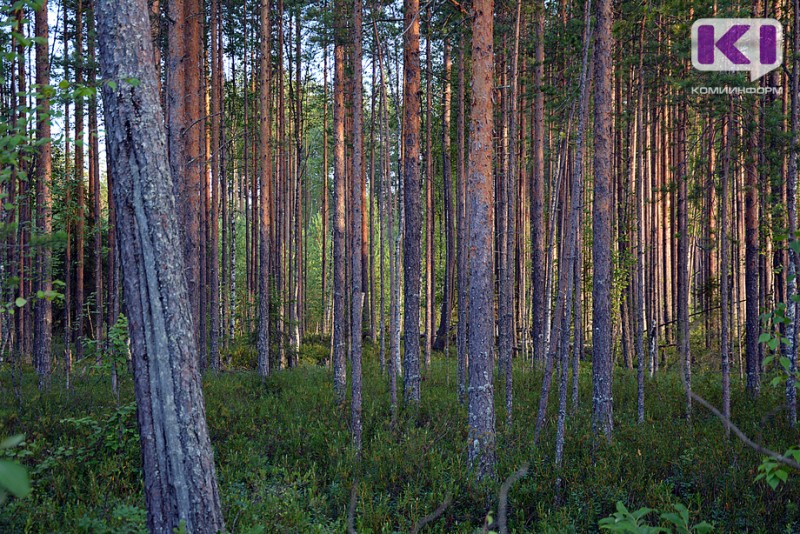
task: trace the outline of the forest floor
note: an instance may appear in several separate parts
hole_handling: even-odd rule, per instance
[[[397,426],[393,430],[386,381],[380,374],[375,346],[365,346],[364,385],[364,452],[359,466],[349,449],[349,403],[339,408],[333,400],[330,371],[320,364],[327,355],[327,344],[304,344],[300,368],[275,373],[263,383],[253,371],[232,370],[204,377],[206,408],[227,528],[233,532],[345,532],[352,489],[356,485],[355,527],[358,532],[406,532],[452,494],[452,502],[441,517],[426,527],[426,532],[471,532],[482,527],[490,511],[496,517],[498,484],[480,488],[470,484],[465,461],[467,413],[456,397],[456,359],[437,354],[422,383],[422,402],[417,410],[401,410]],[[636,424],[636,372],[617,369],[614,386],[614,443],[593,445],[591,429],[591,375],[588,361],[580,371],[580,407],[568,420],[561,502],[557,507],[553,461],[557,386],[551,396],[549,420],[540,447],[533,447],[532,438],[542,374],[519,365],[514,374],[514,426],[506,428],[502,388],[497,386],[498,476],[503,479],[528,462],[531,471],[510,490],[508,521],[510,532],[595,532],[599,520],[614,512],[617,500],[633,509],[644,506],[670,512],[675,502],[688,506],[693,523],[704,519],[716,525],[716,532],[782,532],[800,529],[800,483],[794,474],[775,491],[755,478],[762,458],[735,439],[726,440],[723,425],[702,407],[696,407],[691,425],[685,420],[685,400],[675,368],[663,370],[657,378],[646,382],[646,423]],[[55,374],[51,388],[42,394],[31,369],[23,371],[21,387],[16,386],[6,363],[0,371],[0,437],[25,433],[25,442],[14,450],[1,451],[28,466],[34,489],[29,497],[0,504],[0,532],[146,532],[139,449],[130,373],[122,373],[119,402],[111,393],[108,369],[91,365],[78,362],[71,391],[64,390],[63,374]],[[788,428],[780,411],[781,391],[766,384],[758,402],[748,401],[737,378],[733,385],[733,420],[753,439],[782,452],[797,441],[797,432]],[[719,373],[710,369],[694,373],[694,387],[711,402],[720,403]],[[242,342],[231,351],[234,368],[253,365],[254,351]],[[658,513],[647,516],[656,524]]]

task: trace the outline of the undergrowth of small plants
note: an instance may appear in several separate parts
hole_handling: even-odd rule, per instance
[[[763,458],[732,437],[727,439],[723,424],[701,406],[695,407],[690,421],[685,420],[685,400],[675,364],[646,382],[646,423],[636,424],[636,372],[618,368],[614,385],[614,441],[610,445],[594,438],[591,429],[591,366],[584,361],[580,373],[580,402],[568,418],[564,465],[560,473],[553,466],[557,389],[554,385],[546,431],[538,448],[532,442],[542,374],[520,361],[515,366],[513,427],[506,427],[503,390],[496,381],[498,481],[475,485],[466,462],[467,409],[458,402],[455,357],[436,354],[424,377],[420,407],[402,407],[393,426],[386,377],[380,370],[377,347],[365,345],[363,456],[359,462],[349,447],[349,400],[338,406],[333,398],[331,373],[326,367],[328,340],[316,339],[301,348],[299,368],[276,372],[263,382],[252,370],[256,354],[244,340],[228,348],[226,371],[204,375],[206,409],[227,529],[239,533],[286,532],[346,532],[351,504],[355,531],[370,533],[408,532],[449,497],[451,501],[442,515],[425,527],[425,532],[489,532],[496,528],[500,482],[527,464],[528,474],[511,487],[508,498],[508,529],[513,532],[709,532],[792,532],[800,528],[800,485],[795,473],[774,488],[756,477]],[[92,360],[76,364],[71,391],[64,388],[63,374],[55,374],[49,391],[40,392],[32,369],[23,370],[20,384],[7,363],[0,370],[0,437],[25,434],[24,441],[0,454],[27,467],[33,491],[23,499],[8,498],[0,507],[0,532],[146,533],[139,444],[131,377],[122,365],[120,399],[111,393],[109,369]],[[798,433],[787,425],[780,410],[782,389],[765,386],[758,401],[747,399],[738,380],[733,384],[733,421],[754,440],[780,452],[797,443]],[[720,404],[719,374],[714,366],[697,367],[692,387],[712,403]]]

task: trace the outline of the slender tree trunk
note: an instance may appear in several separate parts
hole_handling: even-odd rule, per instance
[[[730,357],[729,340],[730,324],[729,301],[729,260],[728,223],[728,206],[731,152],[729,127],[730,121],[730,113],[723,117],[722,136],[723,166],[720,203],[721,236],[720,253],[721,258],[720,279],[721,327],[720,347],[721,355],[722,387],[722,395],[723,415],[730,420]],[[730,427],[726,424],[726,433],[730,436]]]
[[[103,328],[103,283],[102,260],[102,231],[100,189],[100,169],[97,95],[89,97],[89,134],[90,172],[89,176],[92,202],[92,216],[94,292],[95,296],[94,317],[94,339],[98,348],[102,346]],[[97,88],[96,44],[94,7],[96,0],[91,0],[88,12],[88,54],[91,65],[89,72],[89,86]],[[96,357],[97,363],[101,361],[101,351],[97,350]]]
[[[328,152],[328,43],[326,38],[323,42],[323,167],[322,171],[323,177],[322,208],[322,254],[321,277],[323,322],[322,329],[323,335],[328,334],[328,325],[327,321],[328,313],[328,288],[327,284],[328,262],[327,258],[328,240],[329,228],[328,230],[329,218],[329,194],[328,173],[329,173]],[[324,7],[327,8],[327,0],[325,0]]]
[[[420,178],[420,60],[419,0],[404,0],[404,75],[403,158],[405,234],[404,239],[404,372],[404,401],[418,403],[420,399],[420,334],[419,317],[420,311],[421,231]]]
[[[74,291],[75,319],[72,337],[75,344],[75,355],[78,360],[83,358],[84,350],[83,339],[85,290],[84,286],[85,248],[85,203],[84,172],[85,160],[84,156],[85,118],[85,110],[83,97],[76,97],[75,102],[75,180],[76,184],[75,195],[75,282]],[[77,61],[75,82],[81,86],[85,80],[83,62],[83,52],[84,28],[83,17],[84,5],[83,0],[78,0],[76,11],[75,57]]]
[[[467,186],[468,193],[467,214],[469,221],[469,283],[470,287],[469,312],[469,346],[471,355],[469,364],[468,457],[476,478],[480,480],[495,477],[495,419],[493,391],[494,316],[493,295],[493,252],[492,233],[494,226],[494,195],[492,183],[493,62],[493,0],[475,0],[473,4],[472,43],[473,74],[470,125],[470,143]]]
[[[124,285],[134,361],[134,384],[142,449],[145,495],[148,511],[148,527],[151,532],[173,532],[183,521],[188,532],[216,532],[224,530],[212,450],[206,425],[201,380],[197,367],[195,342],[171,179],[167,162],[167,136],[163,125],[145,1],[141,0],[117,1],[99,0],[97,9],[103,77],[118,84],[113,91],[107,84],[103,88],[116,204],[124,275]],[[142,83],[134,87],[125,81],[130,76]]]
[[[362,386],[361,382],[362,336],[362,328],[364,293],[362,285],[362,208],[362,182],[361,178],[364,173],[363,164],[363,104],[362,79],[362,0],[353,0],[353,150],[352,200],[353,204],[351,257],[352,261],[351,314],[351,406],[352,412],[351,427],[354,449],[360,452],[362,437]]]
[[[468,268],[469,260],[468,237],[468,214],[466,206],[466,198],[467,186],[465,165],[466,161],[465,124],[465,49],[466,45],[465,30],[460,33],[458,64],[458,105],[456,125],[457,131],[457,158],[456,181],[457,200],[456,213],[458,240],[457,259],[458,310],[457,344],[458,360],[457,364],[458,384],[458,400],[463,404],[466,399],[468,352],[468,315],[469,281]]]
[[[746,345],[746,391],[752,397],[757,397],[760,390],[760,349],[758,341],[760,333],[759,317],[760,313],[760,295],[759,228],[759,191],[760,183],[758,165],[759,131],[759,115],[757,103],[747,131],[747,152],[745,156],[745,253]]]
[[[64,334],[65,386],[68,391],[70,386],[73,357],[72,348],[72,281],[71,277],[72,265],[72,254],[71,250],[72,234],[72,218],[69,213],[65,217],[65,231],[66,235],[65,244],[64,271],[64,311],[63,328]],[[65,206],[70,207],[72,196],[73,175],[70,171],[71,153],[71,146],[69,132],[71,132],[70,123],[70,111],[69,102],[65,102],[64,109],[64,128],[66,133],[65,138],[64,162],[66,181]],[[64,78],[69,79],[68,31],[63,31],[64,61]],[[69,17],[65,8],[63,23],[66,29]]]
[[[215,371],[219,370],[220,358],[219,338],[220,334],[220,289],[219,266],[220,245],[219,241],[220,183],[222,179],[222,168],[220,155],[221,149],[222,79],[222,60],[219,47],[221,18],[219,0],[211,0],[211,11],[210,15],[211,31],[211,107],[211,152],[210,156],[211,168],[211,204],[209,225],[210,243],[210,268],[209,272],[210,298],[208,309],[210,320],[209,352],[211,369]]]
[[[677,176],[678,182],[677,186],[678,252],[677,258],[678,270],[677,280],[678,284],[678,346],[687,394],[687,419],[691,418],[691,397],[689,393],[691,389],[691,359],[689,341],[689,247],[688,224],[688,172],[686,158],[686,110],[680,110],[677,137]]]
[[[798,284],[796,278],[800,270],[800,250],[798,250],[797,227],[797,211],[796,202],[797,196],[798,150],[800,142],[800,37],[800,0],[793,0],[794,24],[793,64],[791,76],[790,149],[787,174],[787,198],[789,249],[789,266],[787,296],[789,297],[788,306],[790,323],[786,330],[789,341],[789,373],[786,385],[786,395],[790,424],[794,427],[797,421],[797,396],[796,387],[798,339],[800,332],[800,315],[797,302]]]
[[[345,68],[346,22],[344,18],[342,0],[335,2],[334,55],[334,100],[333,104],[334,138],[334,217],[333,240],[334,283],[333,342],[333,364],[334,392],[338,403],[344,402],[346,382],[346,368],[345,355],[346,341],[345,324],[346,296],[345,267],[346,263],[345,254],[346,167],[345,154]]]
[[[36,44],[37,126],[36,138],[38,143],[36,169],[36,181],[37,231],[40,236],[46,236],[52,233],[52,200],[50,186],[52,178],[52,152],[50,114],[50,101],[44,88],[50,85],[48,2],[44,0],[35,12],[35,33],[38,40]],[[48,244],[37,249],[36,282],[35,291],[44,293],[44,298],[37,298],[34,304],[35,323],[34,342],[34,359],[39,377],[39,388],[46,387],[49,383],[52,364],[52,260],[52,252]]]
[[[259,206],[259,249],[259,272],[258,359],[258,371],[263,380],[270,372],[270,259],[270,228],[271,224],[270,209],[272,199],[270,193],[272,177],[271,132],[271,115],[270,111],[271,101],[271,67],[270,63],[271,51],[270,0],[261,0],[260,12],[261,34],[260,95],[259,99],[260,111],[260,130],[259,157],[261,165],[260,173]],[[254,188],[252,197],[256,197]]]
[[[425,162],[426,218],[426,301],[425,324],[425,367],[430,368],[433,340],[434,280],[435,267],[434,248],[434,203],[433,190],[432,125],[432,70],[431,47],[431,14],[429,6],[426,10],[427,31],[426,40],[426,103],[425,116],[426,138]]]
[[[545,6],[543,0],[536,6],[536,41],[534,75],[535,92],[533,118],[533,167],[531,189],[531,202],[532,278],[532,320],[533,360],[542,362],[545,357],[545,309],[550,306],[549,297],[544,290],[546,285],[545,240],[546,231],[544,210],[545,206],[545,164],[544,149],[545,145],[544,128],[544,72]]]
[[[444,79],[442,123],[443,185],[444,213],[446,256],[440,323],[433,348],[437,351],[449,346],[450,322],[454,302],[455,252],[455,240],[453,218],[452,192],[451,139],[451,107],[452,93],[450,80],[451,76],[452,64],[450,52],[450,44],[447,39],[444,44]]]
[[[573,296],[578,245],[578,237],[583,206],[583,166],[584,142],[589,113],[589,52],[592,35],[591,20],[591,0],[586,0],[584,12],[585,19],[582,67],[579,84],[579,114],[576,139],[575,157],[572,181],[572,194],[569,218],[569,224],[565,241],[564,251],[566,256],[560,266],[560,278],[566,279],[566,290],[562,297],[560,293],[558,298],[563,300],[566,308],[563,315],[555,318],[563,321],[560,340],[556,339],[560,346],[558,350],[560,354],[559,407],[557,423],[555,461],[556,468],[560,470],[562,464],[566,430],[569,350],[570,320],[573,316]],[[557,481],[557,491],[560,491],[560,472]],[[576,321],[575,326],[576,333],[580,326]],[[577,366],[573,366],[573,372],[577,372]]]

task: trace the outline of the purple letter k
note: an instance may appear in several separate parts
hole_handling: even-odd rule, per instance
[[[714,64],[715,47],[719,49],[734,65],[743,65],[750,64],[750,60],[734,45],[749,29],[750,25],[733,25],[728,30],[719,40],[715,42],[714,35],[714,26],[710,25],[699,25],[697,37],[698,41],[697,56],[699,64]]]

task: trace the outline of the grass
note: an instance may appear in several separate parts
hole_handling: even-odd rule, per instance
[[[275,373],[263,383],[251,370],[232,370],[204,377],[207,413],[227,527],[234,532],[344,532],[352,486],[356,486],[355,528],[360,532],[406,532],[451,494],[454,500],[442,517],[428,526],[426,532],[471,532],[482,527],[488,512],[496,513],[498,484],[477,487],[470,482],[465,452],[467,429],[466,409],[457,402],[455,360],[437,355],[422,384],[422,402],[418,409],[401,409],[397,428],[391,428],[388,390],[377,363],[377,349],[365,346],[363,459],[359,465],[349,448],[349,407],[334,404],[331,373],[319,363],[328,355],[325,340],[316,340],[301,349],[301,368]],[[614,382],[615,438],[612,444],[594,442],[591,431],[591,366],[586,362],[581,370],[581,406],[568,420],[561,505],[555,506],[553,455],[557,390],[551,395],[550,416],[540,447],[531,445],[542,373],[516,368],[514,427],[506,429],[501,386],[497,387],[498,475],[502,480],[527,462],[531,472],[510,490],[508,523],[512,532],[595,532],[600,519],[612,513],[619,499],[632,509],[647,506],[664,510],[679,502],[688,506],[693,519],[714,522],[718,532],[779,532],[800,529],[799,486],[794,475],[775,491],[754,481],[761,458],[734,439],[726,440],[722,424],[701,407],[696,407],[691,425],[684,420],[685,400],[674,368],[647,382],[645,424],[636,424],[636,373],[618,368]],[[33,371],[24,371],[19,411],[9,368],[0,369],[0,437],[25,432],[26,442],[10,453],[29,468],[35,491],[25,499],[8,501],[0,509],[0,532],[143,532],[145,516],[131,376],[123,372],[119,406],[111,391],[107,370],[78,364],[72,391],[63,389],[63,377],[55,376],[50,391],[39,393]],[[747,400],[739,381],[734,382],[733,418],[748,435],[781,452],[797,441],[798,433],[788,427],[780,413],[765,418],[781,401],[781,391],[767,387],[758,401]],[[712,402],[720,404],[719,373],[708,369],[695,372],[694,387]],[[250,363],[254,354],[243,341],[230,350],[234,369]]]

